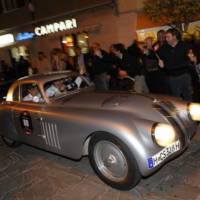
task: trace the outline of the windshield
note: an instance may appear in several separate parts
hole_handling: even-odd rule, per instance
[[[71,94],[75,92],[77,92],[81,89],[89,87],[90,83],[87,77],[82,76],[78,74],[73,74],[71,75],[66,75],[66,77],[62,77],[62,78],[47,82],[44,86],[44,90],[46,95],[49,99],[58,98],[64,95]]]

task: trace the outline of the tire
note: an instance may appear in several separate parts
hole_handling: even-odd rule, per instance
[[[17,147],[21,145],[21,143],[6,137],[7,136],[2,136],[2,139],[7,146],[15,148],[13,147]]]
[[[138,166],[135,159],[133,155],[125,144],[120,140],[114,136],[110,134],[102,132],[94,135],[90,140],[89,151],[89,159],[92,167],[101,180],[112,187],[121,190],[129,190],[133,188],[140,181],[141,177],[140,170],[139,172]]]

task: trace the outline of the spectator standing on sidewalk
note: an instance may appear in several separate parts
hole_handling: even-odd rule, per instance
[[[109,86],[107,78],[109,76],[107,76],[109,69],[110,65],[109,60],[109,56],[107,52],[101,49],[100,44],[98,43],[93,43],[91,47],[90,57],[89,62],[89,66],[91,73],[92,79],[94,82],[95,86],[97,90],[108,90],[109,88]]]
[[[193,93],[192,89],[191,78],[189,70],[189,60],[187,56],[187,54],[189,46],[185,42],[181,40],[181,36],[180,32],[176,29],[172,28],[166,31],[166,38],[167,44],[164,45],[159,49],[158,54],[159,58],[159,63],[160,67],[163,67],[165,74],[166,72],[167,78],[167,83],[169,87],[170,91],[169,90],[170,94],[178,97],[182,97],[183,99],[191,101],[192,99],[192,93]]]
[[[150,92],[153,93],[160,93],[164,94],[166,93],[165,84],[165,77],[164,77],[162,69],[159,67],[158,63],[158,59],[156,55],[156,53],[153,48],[153,41],[151,37],[147,37],[144,42],[140,42],[139,48],[140,47],[142,53],[141,58],[143,66],[144,64],[145,72],[146,72],[145,75],[146,81]]]
[[[76,56],[74,56],[74,69],[80,73],[81,75],[86,74],[88,74],[88,65],[87,67],[88,63],[89,55],[87,54],[83,54],[81,51],[81,49],[78,45],[75,49]]]
[[[190,48],[187,54],[190,60],[191,68],[190,68],[192,80],[193,88],[194,91],[193,96],[193,100],[196,101],[200,102],[200,44],[196,43],[198,44],[193,44]]]
[[[157,40],[153,45],[153,49],[154,51],[158,51],[165,43],[166,45],[165,31],[163,30],[159,30],[157,33]]]
[[[119,82],[120,89],[125,90],[130,90],[134,89],[137,92],[147,92],[148,90],[147,85],[146,87],[145,81],[142,70],[143,66],[138,63],[137,61],[137,57],[129,54],[126,50],[123,44],[119,43],[117,44],[113,44],[112,52],[118,57],[119,61],[118,63],[119,67],[119,76],[121,79]],[[134,79],[134,83],[133,81]]]
[[[21,55],[18,63],[18,77],[28,76],[26,75],[30,74],[28,72],[29,66],[30,68],[30,63],[27,61],[29,60],[27,60],[22,56]]]
[[[47,58],[45,54],[43,53],[45,52],[40,51],[39,53],[38,51],[38,56],[36,68],[36,73],[41,74],[51,72],[51,68],[52,70],[50,63]]]

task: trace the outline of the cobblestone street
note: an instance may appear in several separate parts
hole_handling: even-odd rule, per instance
[[[78,162],[53,154],[39,150],[29,146],[23,145],[15,149],[9,149],[0,139],[0,200],[67,200],[139,200],[200,200],[200,132],[198,132],[192,141],[190,146],[184,154],[166,165],[156,173],[150,177],[144,179],[132,190],[125,192],[115,190],[104,184],[94,173],[91,168],[87,157]]]

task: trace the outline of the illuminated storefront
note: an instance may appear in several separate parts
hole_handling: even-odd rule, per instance
[[[79,46],[81,49],[82,53],[88,53],[89,51],[89,47],[88,38],[89,38],[88,34],[83,32],[84,33],[80,33],[69,35],[62,37],[62,45],[65,52],[68,53],[69,56],[75,56],[75,52],[74,48],[77,46]]]
[[[125,13],[118,16],[115,12],[112,7],[108,6],[109,7],[101,7],[97,9],[92,9],[82,13],[78,12],[71,16],[65,15],[39,21],[33,24],[28,24],[22,27],[11,30],[15,37],[15,43],[6,49],[2,49],[2,51],[10,51],[9,55],[18,60],[21,55],[30,58],[32,65],[36,66],[37,62],[38,52],[41,51],[45,53],[46,57],[50,60],[52,53],[55,49],[63,51],[69,56],[75,56],[75,47],[78,46],[81,48],[82,53],[89,53],[89,47],[92,43],[96,42],[100,43],[102,49],[109,51],[111,44],[116,43],[122,43],[128,46],[132,43],[135,38],[136,32],[135,34],[136,20],[136,13]],[[1,51],[0,54],[1,57]]]
[[[26,59],[28,59],[29,55],[29,51],[27,47],[28,46],[16,46],[18,47],[14,47],[10,48],[9,52],[10,51],[11,58],[13,58],[17,61],[19,61],[20,57],[21,56],[22,56]]]
[[[14,38],[13,34],[7,34],[3,35],[0,35],[0,47],[2,47],[10,45],[14,43]]]

